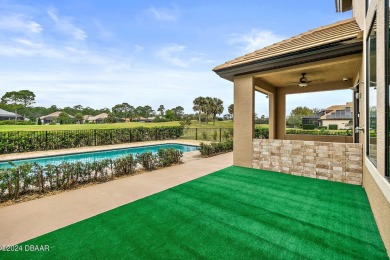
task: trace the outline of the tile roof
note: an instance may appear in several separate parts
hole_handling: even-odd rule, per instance
[[[328,25],[319,27],[293,37],[271,45],[256,51],[226,62],[225,63],[214,68],[213,71],[217,71],[223,69],[233,67],[251,62],[278,56],[324,45],[349,40],[360,37],[361,30],[353,17],[349,19],[344,20]]]
[[[58,117],[59,117],[61,113],[65,113],[61,111],[56,111],[58,112],[54,112],[50,114],[45,116],[41,116],[40,118],[42,119],[50,117],[55,117],[53,118]],[[70,118],[74,118],[73,116],[69,115]]]
[[[13,117],[18,116],[16,117],[21,117],[21,116],[12,112],[9,112],[5,110],[1,109],[0,110],[0,116],[5,117]]]

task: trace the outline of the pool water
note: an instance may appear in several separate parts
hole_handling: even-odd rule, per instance
[[[88,162],[99,161],[105,159],[114,159],[125,156],[131,154],[135,155],[141,153],[148,152],[157,153],[158,150],[162,148],[173,148],[182,151],[183,153],[197,150],[198,146],[187,145],[179,144],[161,144],[159,145],[153,145],[137,147],[126,148],[111,150],[96,151],[92,152],[63,155],[57,156],[43,157],[28,159],[18,160],[12,161],[15,165],[19,165],[27,162],[29,163],[33,163],[35,162],[43,166],[50,164],[57,165],[63,162],[75,162],[79,161],[84,162]],[[8,162],[0,162],[0,169],[3,169],[11,167]]]

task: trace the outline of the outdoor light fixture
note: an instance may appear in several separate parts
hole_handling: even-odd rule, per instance
[[[297,85],[300,87],[307,87],[308,85],[308,83],[306,82],[301,82]]]
[[[358,89],[359,84],[364,84],[364,82],[359,82],[352,87],[350,89],[354,91],[357,91]]]

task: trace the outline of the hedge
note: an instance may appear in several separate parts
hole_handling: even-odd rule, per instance
[[[156,127],[148,128],[144,127],[117,129],[74,130],[52,131],[31,131],[9,132],[0,132],[0,154],[24,152],[47,150],[61,149],[92,146],[126,143],[144,141],[157,140],[178,139],[183,133],[183,127],[179,126],[166,126],[162,127]]]
[[[286,134],[291,134],[312,135],[330,135],[345,136],[349,136],[353,135],[351,130],[346,130],[330,131],[322,129],[320,130],[313,130],[293,129],[286,129]],[[269,129],[267,128],[255,128],[255,138],[266,139],[270,138],[269,137]]]
[[[303,130],[314,130],[315,128],[314,124],[303,124],[302,127]]]
[[[329,126],[329,130],[337,130],[338,129],[338,125],[336,124],[330,124]]]
[[[218,143],[214,142],[210,144],[200,143],[200,147],[199,150],[202,156],[205,157],[213,156],[218,154],[228,152],[233,150],[233,141],[231,140],[229,140],[225,142],[220,142]]]
[[[73,188],[88,183],[105,182],[121,176],[135,174],[138,163],[146,170],[152,170],[159,167],[166,167],[174,164],[181,163],[181,159],[183,155],[181,151],[170,148],[167,149],[159,149],[157,154],[152,154],[148,152],[134,156],[130,154],[126,156],[115,159],[107,159],[99,161],[89,162],[63,162],[58,165],[49,164],[42,166],[36,163],[26,163],[16,166],[11,163],[11,167],[6,169],[0,169],[0,203],[10,199],[15,200],[26,194],[41,194],[56,190],[64,190]]]
[[[286,134],[295,134],[314,135],[327,135],[346,136],[351,136],[352,134],[353,133],[349,130],[330,131],[328,130],[311,130],[293,129],[287,129],[286,132]]]
[[[17,121],[13,120],[3,120],[5,121],[0,121],[0,125],[35,125],[35,122],[20,120]]]

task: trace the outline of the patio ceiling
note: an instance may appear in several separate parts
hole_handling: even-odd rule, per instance
[[[333,85],[344,85],[349,88],[353,84],[355,75],[357,75],[359,71],[361,62],[361,54],[355,54],[336,58],[308,63],[267,71],[257,73],[253,74],[257,85],[269,85],[274,87],[291,88],[299,88],[298,83],[302,73],[306,73],[306,78],[311,82],[308,87],[303,88],[307,91],[315,90],[316,86]],[[344,79],[348,79],[348,81],[342,80]]]

